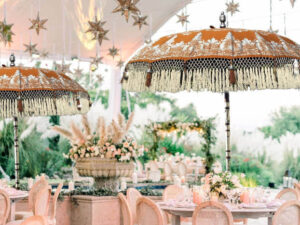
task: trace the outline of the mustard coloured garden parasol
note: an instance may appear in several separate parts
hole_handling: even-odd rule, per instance
[[[220,17],[221,25],[221,29],[210,29],[173,34],[161,38],[152,44],[143,48],[128,62],[121,82],[125,90],[137,92],[147,91],[156,92],[177,92],[185,90],[221,92],[225,92],[226,112],[226,129],[227,135],[226,158],[226,169],[230,170],[230,118],[229,91],[238,91],[272,89],[300,89],[299,63],[300,59],[300,46],[291,40],[275,33],[257,30],[233,29],[225,27],[226,18],[223,12]]]
[[[64,74],[45,69],[18,67],[14,67],[15,58],[12,54],[10,58],[11,63],[11,67],[6,67],[0,68],[0,118],[14,118],[14,127],[15,167],[16,187],[19,188],[19,162],[18,139],[18,118],[21,117],[38,116],[61,115],[65,115],[82,114],[87,113],[90,107],[90,98],[86,90],[85,90],[77,83]]]

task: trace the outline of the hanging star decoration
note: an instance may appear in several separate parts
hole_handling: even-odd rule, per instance
[[[46,30],[45,26],[44,28],[45,23],[49,20],[47,19],[40,19],[39,12],[38,13],[36,19],[29,19],[29,20],[32,24],[29,28],[29,30],[34,29],[35,29],[35,30],[37,34],[38,36],[39,34],[41,29],[42,31],[42,29]]]
[[[29,44],[25,44],[24,43],[25,49],[26,47],[25,52],[28,52],[30,55],[31,56],[34,54],[38,53],[38,52],[37,48],[36,50],[37,44],[32,44],[30,41]]]
[[[98,83],[102,84],[100,83],[102,83],[104,79],[102,75],[101,74],[97,74],[96,76]]]
[[[90,70],[93,72],[97,70],[98,69],[98,65],[103,63],[102,61],[103,57],[98,57],[98,55],[94,56],[96,57],[91,57],[92,60],[90,66]]]
[[[229,3],[226,3],[226,7],[227,7],[226,11],[230,13],[232,17],[236,12],[239,12],[239,3],[235,3],[234,0],[233,0]]]
[[[138,16],[133,16],[134,21],[133,26],[138,26],[139,28],[140,31],[143,25],[148,25],[147,21],[146,23],[147,16],[136,15]]]
[[[112,11],[112,13],[116,13],[121,12],[121,15],[124,15],[126,20],[126,22],[128,22],[130,15],[130,13],[137,15],[140,11],[137,7],[136,4],[141,0],[118,0],[119,5]]]
[[[74,70],[73,75],[74,75],[76,79],[78,79],[82,76],[83,72],[82,68],[81,70],[79,64],[78,63],[78,67]]]
[[[70,64],[65,64],[65,62],[63,59],[61,64],[56,64],[58,63],[54,62],[54,65],[57,72],[62,73],[71,73],[70,68]]]
[[[89,29],[85,32],[87,33],[91,33],[94,36],[92,40],[97,40],[100,46],[102,45],[103,40],[109,40],[106,36],[109,31],[110,30],[105,30],[103,26],[106,24],[106,21],[102,21],[97,19],[97,17],[95,17],[95,21],[88,21],[89,25]]]
[[[290,2],[292,6],[293,7],[294,7],[296,0],[290,0]]]
[[[12,31],[11,29],[12,29],[13,24],[7,24],[5,18],[4,21],[0,21],[0,42],[3,42],[5,45],[6,47],[6,44],[10,44],[9,45],[13,42],[12,40],[12,36],[15,35]]]
[[[189,15],[185,14],[184,13],[183,11],[181,15],[177,15],[178,19],[177,23],[181,23],[182,27],[183,26],[188,23],[189,23],[188,19]]]
[[[40,57],[44,59],[47,58],[48,58],[49,53],[45,50],[44,50],[40,52]]]
[[[117,67],[122,68],[124,66],[124,62],[121,58],[117,63]]]
[[[119,49],[115,48],[114,44],[113,47],[109,49],[109,51],[108,55],[110,55],[114,60],[115,56],[117,56],[119,53]]]

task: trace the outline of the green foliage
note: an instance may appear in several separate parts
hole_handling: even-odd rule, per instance
[[[70,166],[70,161],[63,158],[62,152],[69,148],[65,140],[60,140],[57,144],[57,151],[54,151],[49,148],[49,144],[48,140],[42,139],[41,136],[42,134],[38,132],[35,128],[28,136],[21,140],[19,140],[20,164],[20,177],[34,177],[42,173],[52,176],[64,166],[69,164]],[[14,151],[13,147],[14,145],[13,138],[14,140],[13,126],[12,122],[8,123],[4,123],[3,128],[0,134],[0,164],[6,172],[10,177],[14,177]],[[21,134],[28,127],[23,119],[19,121],[18,133]]]
[[[49,146],[48,146],[50,150],[57,151],[59,151],[59,146],[58,144],[60,139],[60,135],[57,135],[51,138],[48,138]],[[50,117],[49,121],[52,126],[60,125],[60,116],[50,116]]]
[[[300,178],[300,166],[299,168],[300,162],[300,148],[296,154],[295,155],[293,150],[291,150],[287,149],[284,153],[283,161],[281,162],[280,167],[281,169],[280,174],[281,178],[283,177],[285,170],[289,170],[291,176],[299,180]]]
[[[295,134],[300,133],[300,109],[299,105],[288,109],[286,108],[281,108],[279,112],[278,113],[274,113],[273,112],[271,122],[272,120],[272,125],[263,127],[259,129],[265,134],[265,137],[271,137],[275,139],[279,140],[281,136],[285,135],[288,132]]]
[[[183,144],[179,144],[179,143],[173,141],[172,138],[167,137],[163,139],[163,140],[159,142],[159,146],[158,147],[160,152],[162,152],[159,154],[166,154],[164,153],[175,155],[177,153],[184,153],[184,148]]]

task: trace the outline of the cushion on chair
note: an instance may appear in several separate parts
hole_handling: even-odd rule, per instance
[[[17,225],[21,224],[24,220],[17,220],[9,222],[5,225]]]

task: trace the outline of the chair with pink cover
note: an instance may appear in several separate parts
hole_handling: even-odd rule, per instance
[[[34,207],[33,212],[35,216],[41,216],[48,217],[48,213],[51,197],[51,190],[48,185],[47,187],[45,187],[41,190],[38,193],[35,200],[35,204]]]
[[[279,199],[288,201],[295,200],[300,200],[300,196],[298,192],[294,189],[289,188],[285,189],[281,191],[277,194],[276,199]]]
[[[134,225],[135,224],[137,223],[136,218],[136,208],[137,200],[141,197],[142,197],[141,193],[137,190],[134,188],[128,188],[127,190],[126,197],[127,195],[127,200],[130,207],[133,220]]]
[[[35,200],[35,204],[33,208],[33,210],[34,216],[29,217],[24,221],[25,220],[18,220],[12,221],[6,224],[7,225],[16,225],[23,224],[23,222],[27,221],[27,219],[30,218],[37,216],[48,218],[48,213],[49,205],[51,197],[51,190],[49,186],[45,187],[38,192]],[[46,224],[48,225],[48,222],[46,221],[47,222]],[[30,220],[28,220],[28,221],[32,221]],[[26,222],[25,224],[27,224]],[[29,222],[28,224],[30,224]],[[35,224],[34,222],[33,224]]]
[[[9,215],[10,207],[10,200],[8,195],[4,190],[0,190],[0,225],[5,225],[7,221]]]
[[[166,201],[171,199],[175,199],[173,200],[179,199],[184,197],[184,189],[181,187],[177,185],[170,185],[166,187],[163,193],[163,197],[162,195],[163,201]]]
[[[125,196],[121,193],[120,194],[119,192],[118,197],[120,201],[121,208],[122,220],[122,225],[133,225],[134,223],[133,224],[133,219],[130,207],[128,202]]]
[[[233,217],[231,213],[226,206],[218,202],[212,201],[207,201],[198,205],[193,214],[192,221],[192,225],[233,225]]]
[[[47,218],[42,216],[33,216],[28,218],[19,225],[48,225],[47,220]]]
[[[272,225],[299,225],[300,223],[300,205],[299,201],[295,200],[291,200],[293,201],[288,201],[286,202],[278,209],[273,217],[272,221]]]
[[[19,211],[15,213],[15,216],[16,220],[22,220],[31,216],[33,216],[33,211],[35,203],[36,198],[39,191],[45,187],[46,187],[49,185],[47,181],[43,175],[32,187],[29,192],[28,201],[28,207],[30,211]]]
[[[48,218],[48,224],[51,225],[56,225],[56,213],[57,203],[58,197],[62,189],[63,185],[63,183],[60,183],[58,186],[54,195],[51,209],[51,214]]]
[[[164,216],[163,215],[162,211],[160,209],[157,204],[150,199],[146,197],[142,197],[138,199],[137,204],[137,224],[140,225],[167,225],[167,223]]]

